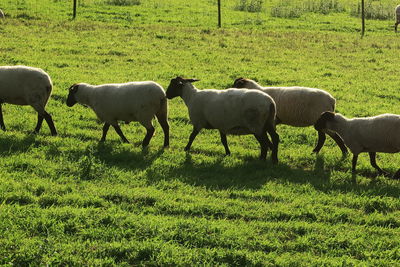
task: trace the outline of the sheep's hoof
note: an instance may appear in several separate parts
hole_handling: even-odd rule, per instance
[[[186,147],[185,146],[184,151],[188,152],[190,149],[190,147]]]

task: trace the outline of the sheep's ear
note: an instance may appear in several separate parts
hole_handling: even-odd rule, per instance
[[[235,79],[234,83],[236,83],[240,81],[240,82],[245,79],[242,77]]]
[[[78,90],[79,85],[77,84],[75,84],[71,86],[68,90],[73,93],[76,93]]]
[[[185,82],[189,82],[192,83],[197,81],[201,81],[198,79],[184,79]]]
[[[235,88],[239,88],[243,87],[243,86],[245,83],[245,79],[243,78],[237,78],[234,82],[233,87]]]

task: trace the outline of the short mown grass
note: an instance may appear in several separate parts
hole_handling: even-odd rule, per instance
[[[238,1],[223,1],[223,28],[216,29],[216,3],[209,1],[141,1],[141,5],[125,6],[108,5],[101,1],[80,1],[77,20],[70,20],[71,7],[68,1],[18,1],[4,0],[7,19],[0,22],[0,65],[20,64],[41,67],[53,78],[54,90],[47,107],[55,122],[59,136],[52,137],[45,123],[39,135],[29,135],[37,120],[33,108],[4,104],[2,108],[8,132],[0,132],[0,264],[29,265],[174,265],[284,266],[357,265],[397,266],[400,261],[400,183],[378,175],[370,165],[367,154],[359,155],[358,174],[351,174],[351,156],[344,157],[329,138],[319,155],[311,153],[317,134],[313,128],[295,128],[281,125],[277,128],[281,138],[278,164],[258,160],[259,148],[253,136],[228,136],[232,156],[226,157],[217,131],[203,130],[196,139],[189,154],[182,151],[192,130],[184,102],[178,98],[169,101],[169,119],[171,127],[171,147],[162,150],[163,133],[155,120],[156,133],[147,150],[139,146],[146,132],[137,122],[120,126],[132,144],[123,144],[116,133],[110,130],[107,142],[100,143],[101,125],[91,110],[79,105],[69,108],[65,105],[68,87],[77,82],[100,83],[154,80],[166,88],[171,78],[179,76],[202,79],[196,85],[200,88],[227,88],[240,76],[256,79],[262,84],[280,86],[301,85],[325,89],[337,98],[337,110],[347,116],[367,116],[385,113],[399,113],[398,67],[399,37],[393,33],[391,20],[368,20],[368,33],[362,40],[359,36],[359,20],[345,11],[326,14],[306,13],[296,19],[272,18],[268,11],[273,3],[265,0],[263,11],[253,13],[234,9]],[[378,164],[392,173],[398,170],[400,154],[378,154]]]

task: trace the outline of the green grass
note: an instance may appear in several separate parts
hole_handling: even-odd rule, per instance
[[[278,165],[258,160],[259,148],[252,136],[228,136],[232,155],[226,158],[217,132],[204,130],[196,139],[189,154],[183,151],[191,130],[186,107],[181,99],[170,100],[171,147],[162,150],[163,135],[161,128],[155,121],[156,133],[146,151],[139,146],[146,132],[137,122],[120,126],[132,144],[122,144],[117,134],[111,129],[106,143],[100,144],[101,128],[92,110],[78,105],[68,109],[65,103],[68,87],[77,82],[100,83],[153,80],[167,88],[170,79],[179,75],[201,79],[198,88],[227,88],[235,78],[242,76],[256,79],[266,85],[299,85],[324,88],[337,98],[337,110],[348,116],[368,116],[387,112],[399,113],[398,67],[399,37],[392,32],[393,20],[367,20],[367,37],[359,38],[359,20],[346,11],[326,14],[306,13],[295,19],[270,17],[270,8],[277,2],[265,1],[262,11],[254,13],[235,10],[238,1],[223,1],[223,29],[216,29],[216,7],[214,1],[141,1],[140,5],[124,6],[109,5],[102,1],[80,1],[77,20],[71,21],[70,1],[4,0],[1,7],[9,17],[0,23],[0,65],[24,64],[44,68],[53,78],[54,91],[47,107],[55,122],[59,136],[52,137],[45,123],[39,135],[29,135],[36,122],[36,115],[32,108],[4,104],[3,111],[8,132],[0,132],[0,264],[32,265],[225,265],[318,266],[322,265],[395,266],[400,262],[400,183],[375,174],[366,154],[360,155],[357,175],[350,174],[351,157],[342,158],[339,150],[329,138],[318,156],[311,153],[317,134],[312,128],[277,127],[281,140]],[[392,173],[398,169],[400,154],[378,154],[378,164]]]

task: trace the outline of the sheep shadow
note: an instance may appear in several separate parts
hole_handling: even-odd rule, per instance
[[[49,142],[40,138],[40,140],[38,139],[36,134],[28,133],[22,138],[16,138],[15,136],[3,135],[2,136],[0,132],[0,155],[10,155],[23,153],[27,151],[32,147],[37,147],[49,145]]]
[[[163,175],[161,175],[155,171],[148,171],[148,182],[151,184],[156,184],[162,179],[178,179],[184,183],[196,186],[204,187],[215,190],[238,189],[258,189],[262,187],[269,181],[274,181],[300,183],[328,183],[330,179],[330,172],[326,172],[322,171],[323,165],[323,161],[317,161],[315,168],[312,170],[294,169],[287,165],[282,163],[273,165],[269,157],[265,160],[260,160],[253,157],[245,157],[241,164],[236,164],[232,165],[226,162],[224,156],[218,155],[221,157],[211,163],[198,163],[193,160],[193,153],[186,153],[185,160],[179,167],[173,168]]]
[[[148,183],[153,184],[157,183],[162,179],[168,180],[177,179],[186,184],[202,187],[213,190],[225,190],[230,189],[247,190],[245,189],[256,190],[262,188],[266,183],[271,182],[283,184],[288,184],[310,185],[316,190],[326,193],[335,192],[351,192],[361,194],[367,194],[373,196],[383,196],[400,197],[400,187],[389,183],[383,183],[379,180],[374,178],[368,183],[357,183],[358,177],[350,172],[345,173],[346,178],[340,181],[332,180],[332,172],[337,170],[325,166],[326,164],[323,156],[317,155],[313,168],[309,169],[295,168],[285,163],[272,164],[269,158],[265,161],[261,161],[253,157],[245,157],[241,164],[227,164],[224,157],[220,155],[219,159],[210,163],[199,163],[193,160],[194,153],[186,153],[185,161],[178,167],[172,168],[163,175],[153,170],[148,171]],[[344,162],[343,158],[338,162]]]

